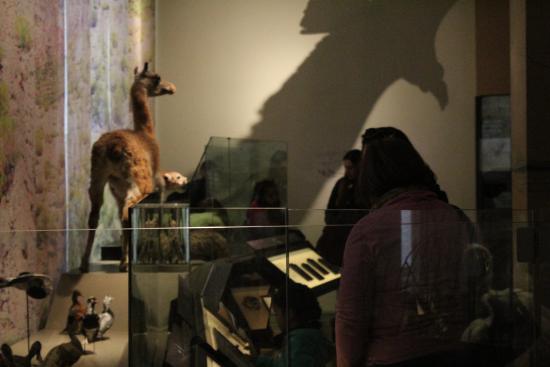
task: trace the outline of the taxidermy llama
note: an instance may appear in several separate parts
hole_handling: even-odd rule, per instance
[[[130,238],[128,209],[146,196],[154,191],[156,186],[164,185],[163,180],[158,174],[159,164],[159,146],[155,136],[153,119],[148,103],[148,98],[175,93],[175,87],[172,83],[163,81],[159,75],[148,71],[148,63],[145,63],[143,71],[139,72],[137,67],[134,72],[135,78],[130,93],[134,124],[134,129],[117,130],[103,134],[93,145],[91,161],[91,181],[89,191],[91,206],[88,222],[89,231],[85,251],[83,255],[80,268],[83,273],[88,271],[89,261],[103,199],[104,186],[108,183],[117,204],[123,229],[122,248],[122,254],[120,266],[120,271],[126,271],[128,264],[128,254]]]

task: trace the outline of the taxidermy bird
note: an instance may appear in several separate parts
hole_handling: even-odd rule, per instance
[[[66,343],[61,344],[53,348],[49,351],[40,367],[69,367],[74,365],[80,358],[85,352],[81,343],[75,335],[69,332],[69,336],[71,341]]]
[[[90,297],[87,301],[87,309],[85,317],[84,315],[82,326],[83,332],[88,342],[92,342],[95,341],[99,327],[99,316],[95,313],[96,297]]]
[[[2,344],[0,348],[0,367],[30,367],[34,365],[30,363],[36,355],[38,361],[42,364],[43,360],[41,354],[41,344],[38,340],[32,344],[32,345],[27,355],[25,356],[20,356],[14,355],[10,346],[6,344]]]
[[[103,300],[103,311],[99,315],[99,329],[97,333],[97,339],[103,339],[104,335],[112,326],[114,322],[114,314],[110,307],[113,297],[109,296],[105,296]]]

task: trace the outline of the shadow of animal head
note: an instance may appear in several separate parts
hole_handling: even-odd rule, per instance
[[[431,93],[438,101],[442,109],[446,107],[448,100],[446,85],[443,81],[443,68],[437,60],[434,46],[436,33],[442,19],[457,0],[443,0],[439,1],[421,0],[414,1],[404,0],[309,0],[300,24],[303,34],[327,33],[342,39],[353,37],[363,43],[361,47],[383,55],[392,64],[401,64],[402,78],[419,87],[422,91]],[[388,64],[379,64],[386,69]],[[373,55],[374,60],[379,57]]]
[[[318,146],[329,156],[338,156],[354,144],[375,106],[386,91],[397,81],[405,80],[423,92],[432,95],[443,110],[448,104],[448,91],[444,76],[444,69],[437,56],[435,44],[437,33],[443,19],[456,0],[431,1],[427,0],[309,0],[301,22],[302,34],[326,34],[278,90],[266,100],[260,110],[260,120],[254,124],[248,137],[254,139],[282,140],[288,142],[289,156],[293,163],[289,170],[289,178],[295,187],[308,187],[307,193],[289,193],[290,205],[308,207],[316,197],[322,184],[322,172],[335,172],[341,163],[339,159],[324,161]],[[306,136],[308,144],[303,144]]]
[[[147,90],[147,96],[152,97],[161,96],[167,94],[175,94],[176,88],[174,84],[170,82],[162,80],[163,79],[159,75],[148,70],[148,63],[146,62],[142,71],[140,73],[137,66],[134,70],[134,86],[141,86]]]

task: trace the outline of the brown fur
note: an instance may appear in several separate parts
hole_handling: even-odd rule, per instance
[[[122,255],[120,267],[121,271],[127,270],[128,260],[128,250],[130,237],[128,209],[154,190],[158,182],[159,146],[154,133],[154,125],[151,112],[148,105],[148,98],[176,92],[175,86],[168,82],[162,82],[159,76],[147,70],[148,64],[146,63],[142,72],[135,71],[135,80],[131,89],[131,101],[134,123],[134,130],[117,130],[103,134],[93,145],[91,163],[91,179],[89,191],[91,206],[88,223],[89,231],[86,247],[81,264],[81,271],[87,272],[89,264],[89,259],[99,218],[100,209],[103,203],[103,192],[105,184],[109,183],[109,188],[116,199],[123,228]]]

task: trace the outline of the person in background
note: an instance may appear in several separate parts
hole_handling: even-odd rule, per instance
[[[334,358],[334,346],[322,335],[320,319],[322,311],[315,295],[307,286],[295,283],[289,281],[286,293],[284,289],[277,289],[272,296],[272,303],[277,323],[283,332],[278,337],[282,347],[272,356],[260,355],[255,362],[255,367],[283,367],[287,366],[312,367],[323,367]]]
[[[273,153],[270,159],[267,178],[274,181],[277,186],[281,205],[286,207],[287,203],[287,193],[288,189],[287,184],[287,167],[288,161],[287,152],[282,150],[278,150]]]
[[[438,199],[446,203],[449,203],[457,212],[463,222],[468,223],[470,236],[470,243],[475,243],[479,241],[478,236],[477,229],[464,211],[457,206],[449,202],[448,196],[446,192],[442,190],[436,179],[435,175],[432,170],[428,168],[428,177],[425,178],[425,186],[430,190],[435,193]],[[400,139],[412,147],[412,144],[406,134],[400,130],[394,127],[380,127],[376,128],[367,128],[362,137],[363,150],[369,143],[387,138]],[[358,194],[358,199],[364,206],[369,207],[368,199],[362,198]]]
[[[365,152],[365,146],[372,142],[390,137],[394,139],[398,139],[402,140],[408,145],[413,146],[406,134],[402,131],[394,127],[379,127],[377,128],[368,128],[362,136],[362,151]],[[435,175],[431,169],[429,169],[428,175],[425,179],[426,181],[425,185],[436,194],[439,199],[447,203],[449,202],[448,197],[446,192],[442,190],[437,182]],[[368,206],[368,202],[363,204]]]
[[[350,214],[344,210],[338,212],[338,209],[357,209],[361,206],[357,203],[355,192],[359,170],[359,166],[361,158],[361,150],[354,149],[347,152],[343,158],[343,163],[345,171],[344,176],[337,181],[331,192],[325,215],[325,224],[355,224],[349,222],[357,217]]]
[[[373,139],[377,132],[368,129],[363,137],[363,148],[358,190],[361,197],[373,210],[353,227],[346,244],[336,311],[336,339],[338,367],[359,366],[440,367],[473,365],[464,352],[460,337],[465,326],[464,309],[461,281],[462,255],[469,242],[469,227],[455,208],[443,201],[433,172],[403,133],[392,127],[383,136]]]
[[[326,260],[335,265],[341,266],[345,243],[353,225],[365,214],[358,202],[356,196],[356,187],[361,157],[361,151],[356,148],[347,152],[343,158],[343,163],[345,170],[344,176],[338,180],[332,190],[325,214],[325,222],[327,225],[317,243],[317,250]]]
[[[246,225],[258,228],[250,228],[248,239],[253,239],[264,238],[279,235],[284,233],[284,228],[279,227],[285,225],[284,212],[282,208],[277,185],[273,180],[267,179],[257,182],[255,185],[252,198],[250,203],[250,207],[246,214]]]

